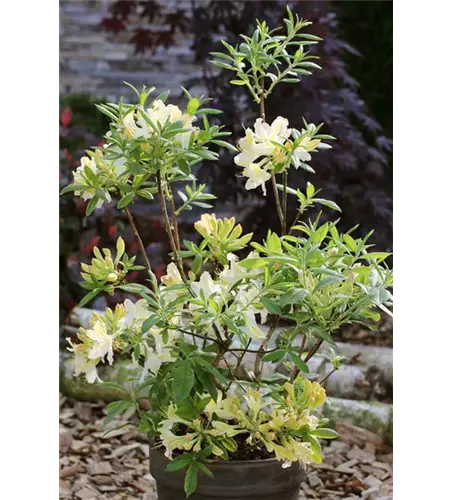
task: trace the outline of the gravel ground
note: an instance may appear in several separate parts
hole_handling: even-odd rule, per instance
[[[155,482],[148,470],[148,447],[145,437],[130,427],[124,427],[104,436],[105,430],[102,426],[105,413],[105,402],[89,403],[70,400],[60,395],[60,498],[74,500],[157,500]],[[307,482],[302,484],[299,500],[321,499],[325,500],[366,498],[370,500],[392,500],[392,450],[385,446],[378,437],[369,432],[343,422],[338,429],[342,438],[333,441],[324,447],[325,463],[311,468]]]

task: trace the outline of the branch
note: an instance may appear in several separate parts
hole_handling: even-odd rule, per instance
[[[127,216],[130,224],[133,230],[135,236],[140,247],[141,252],[144,258],[147,269],[151,279],[155,294],[157,293],[158,288],[157,279],[154,273],[153,273],[151,265],[149,260],[142,240],[135,224],[134,219],[129,209],[126,206],[125,211]]]
[[[183,266],[182,260],[179,253],[171,226],[167,209],[165,195],[163,190],[160,172],[157,172],[157,182],[159,194],[161,199],[162,210],[163,218],[164,216],[165,227],[169,240],[171,248],[173,252],[175,261],[182,278],[184,282],[188,287],[191,290],[190,286],[184,271]]]
[[[262,360],[266,353],[272,351],[265,351],[269,341],[274,333],[280,320],[280,316],[276,316],[268,332],[266,337],[262,343],[258,351],[255,361],[254,369],[256,380],[259,381],[261,376],[262,368],[262,364],[263,366]]]
[[[306,335],[303,334],[303,338],[299,349],[297,354],[300,359],[305,349],[307,339]],[[292,371],[290,379],[290,383],[294,383],[293,382],[297,376],[300,370],[297,366],[294,366],[293,370]]]
[[[170,196],[170,204],[172,217],[172,221],[174,232],[174,237],[176,246],[178,251],[180,251],[180,246],[179,231],[177,219],[177,213],[174,201],[174,197],[172,192],[171,185],[172,184],[168,183],[168,189]]]

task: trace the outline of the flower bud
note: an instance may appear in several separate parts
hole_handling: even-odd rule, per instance
[[[118,275],[114,272],[110,273],[109,274],[107,277],[107,281],[113,283],[111,282],[116,282],[118,279]]]

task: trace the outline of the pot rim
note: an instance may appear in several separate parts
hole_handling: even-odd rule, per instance
[[[283,462],[274,457],[272,458],[261,459],[251,460],[217,460],[207,459],[205,463],[222,466],[224,465],[233,466],[247,464],[259,464],[259,463],[263,464],[267,463],[268,464],[272,463],[272,462],[280,464],[282,467]],[[151,443],[151,449],[158,453],[164,454],[162,450],[157,448],[152,447]],[[293,464],[300,463],[296,461],[290,463]]]

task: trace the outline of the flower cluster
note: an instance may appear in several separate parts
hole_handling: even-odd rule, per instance
[[[180,122],[181,128],[185,129],[174,137],[174,143],[187,150],[192,135],[196,136],[200,129],[192,126],[192,122],[196,120],[196,117],[182,112],[178,106],[172,104],[166,105],[161,99],[157,99],[145,110],[139,111],[132,109],[124,116],[122,121],[124,134],[127,139],[136,139],[140,138],[149,139],[159,133],[159,129],[162,130],[165,126]]]
[[[311,161],[310,153],[319,149],[331,148],[315,136],[319,128],[312,124],[307,125],[301,132],[289,128],[288,119],[278,116],[270,125],[259,118],[255,121],[254,130],[247,128],[245,137],[239,140],[239,154],[235,156],[234,160],[237,165],[243,167],[242,175],[248,178],[245,187],[248,191],[261,186],[265,196],[266,188],[265,183],[271,178],[272,173],[284,171],[291,164],[296,168],[303,167],[310,171],[313,169],[304,162]],[[289,139],[292,135],[293,140]]]
[[[71,339],[67,339],[75,356],[75,375],[85,374],[88,383],[93,383],[101,380],[97,372],[97,365],[106,358],[110,366],[114,360],[114,352],[128,352],[133,344],[132,360],[137,364],[141,363],[143,367],[142,380],[149,372],[156,374],[164,362],[174,361],[175,357],[171,354],[178,336],[174,333],[164,339],[161,330],[153,327],[143,335],[142,328],[144,320],[148,318],[150,313],[148,304],[144,298],[134,303],[127,298],[124,303],[116,305],[114,311],[108,307],[104,314],[95,314],[90,318],[90,329],[80,328],[77,336],[80,343],[73,343]]]
[[[315,437],[316,433],[331,438],[337,436],[332,430],[323,428],[327,422],[310,413],[324,403],[326,397],[324,389],[317,383],[302,380],[293,385],[286,382],[280,392],[265,394],[260,390],[248,389],[241,400],[236,396],[218,397],[216,401],[205,397],[200,399],[207,401],[197,418],[188,419],[181,416],[176,405],[170,405],[159,427],[160,439],[165,448],[167,457],[171,459],[174,451],[189,451],[198,452],[207,447],[211,450],[212,456],[226,459],[237,451],[237,443],[233,438],[239,434],[243,434],[243,440],[251,448],[257,449],[263,446],[269,454],[274,454],[286,467],[297,460],[304,464],[322,461]]]

